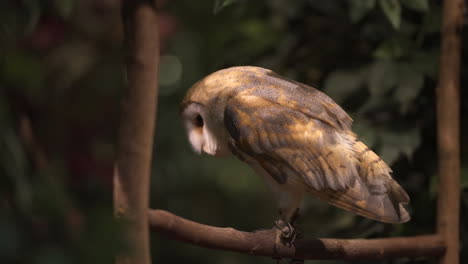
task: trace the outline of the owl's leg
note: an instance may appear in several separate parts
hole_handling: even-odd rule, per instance
[[[279,198],[279,218],[275,222],[276,231],[275,240],[275,247],[280,244],[290,247],[294,241],[297,236],[297,232],[293,225],[297,219],[299,215],[299,211],[300,205],[302,201],[303,196],[303,192],[299,191],[289,191],[280,193]]]

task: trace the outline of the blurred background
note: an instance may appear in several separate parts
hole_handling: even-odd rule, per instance
[[[161,58],[159,103],[151,185],[151,207],[165,209],[192,220],[216,226],[228,226],[247,231],[271,228],[277,211],[269,191],[260,178],[245,165],[233,158],[218,159],[194,154],[188,144],[178,112],[178,106],[187,89],[203,76],[222,68],[239,65],[252,65],[270,68],[280,74],[323,90],[353,116],[355,132],[393,168],[395,177],[410,194],[412,221],[403,225],[387,225],[364,219],[311,199],[305,202],[301,226],[308,237],[365,238],[418,235],[435,232],[437,184],[435,89],[439,64],[441,1],[413,0],[295,0],[249,1],[243,0],[160,1]],[[123,85],[122,32],[119,0],[1,0],[0,5],[0,263],[112,263],[115,252],[126,247],[121,238],[122,227],[114,222],[112,212],[112,169],[119,118],[120,93]],[[271,259],[205,249],[169,240],[153,232],[151,239],[153,263],[274,263]],[[462,263],[468,262],[468,146],[466,141],[468,105],[468,56],[465,49],[462,60],[461,114],[462,118],[462,150],[461,213]],[[383,263],[435,263],[434,258],[388,260]],[[466,25],[462,35],[467,48],[468,36]]]

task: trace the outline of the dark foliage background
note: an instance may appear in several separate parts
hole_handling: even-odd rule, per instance
[[[416,235],[434,232],[437,194],[437,163],[435,129],[435,91],[439,55],[441,10],[440,1],[414,0],[299,0],[249,1],[243,0],[161,1],[160,6],[161,44],[160,96],[151,191],[151,207],[165,209],[193,220],[217,226],[229,226],[248,231],[270,228],[276,215],[276,209],[266,186],[247,166],[232,158],[218,159],[192,154],[178,115],[178,105],[186,90],[198,79],[218,69],[238,65],[255,65],[270,68],[287,77],[321,88],[345,108],[355,120],[354,130],[393,167],[395,177],[411,195],[412,222],[402,225],[386,225],[358,217],[311,199],[305,202],[302,226],[308,236],[347,238],[363,238]],[[115,223],[112,216],[112,171],[122,83],[122,32],[118,0],[25,0],[19,1],[3,0],[0,4],[0,263],[111,263],[113,254],[127,246],[121,240],[122,227]],[[154,263],[273,263],[270,259],[204,249],[166,239],[152,233],[152,250]],[[468,261],[468,167],[466,138],[468,106],[467,79],[468,73],[466,49],[462,59],[462,182],[461,211],[462,263]],[[393,260],[385,263],[436,263],[429,258]],[[468,44],[468,34],[464,28],[463,41]]]

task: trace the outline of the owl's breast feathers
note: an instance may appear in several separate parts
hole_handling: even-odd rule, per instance
[[[254,160],[280,184],[301,183],[308,192],[317,197],[339,207],[369,218],[384,222],[395,223],[407,222],[410,218],[408,213],[402,205],[409,202],[409,197],[401,187],[391,177],[391,169],[372,151],[361,142],[351,130],[352,120],[341,107],[325,94],[309,86],[286,79],[269,70],[256,67],[235,67],[214,73],[196,85],[204,85],[203,89],[193,89],[189,98],[215,104],[224,111],[224,124],[232,139],[230,143],[233,153],[241,158],[246,155]]]

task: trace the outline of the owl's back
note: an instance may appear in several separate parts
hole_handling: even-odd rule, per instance
[[[392,223],[401,223],[409,220],[409,214],[402,205],[409,202],[409,197],[401,187],[391,178],[391,169],[372,151],[359,140],[351,130],[352,120],[346,112],[325,94],[309,86],[284,78],[269,70],[256,67],[235,67],[220,71],[226,79],[225,84],[230,86],[223,91],[229,94],[224,113],[224,121],[229,132],[234,139],[233,148],[255,159],[279,184],[286,184],[288,177],[301,177],[311,194],[338,207],[375,220]]]

